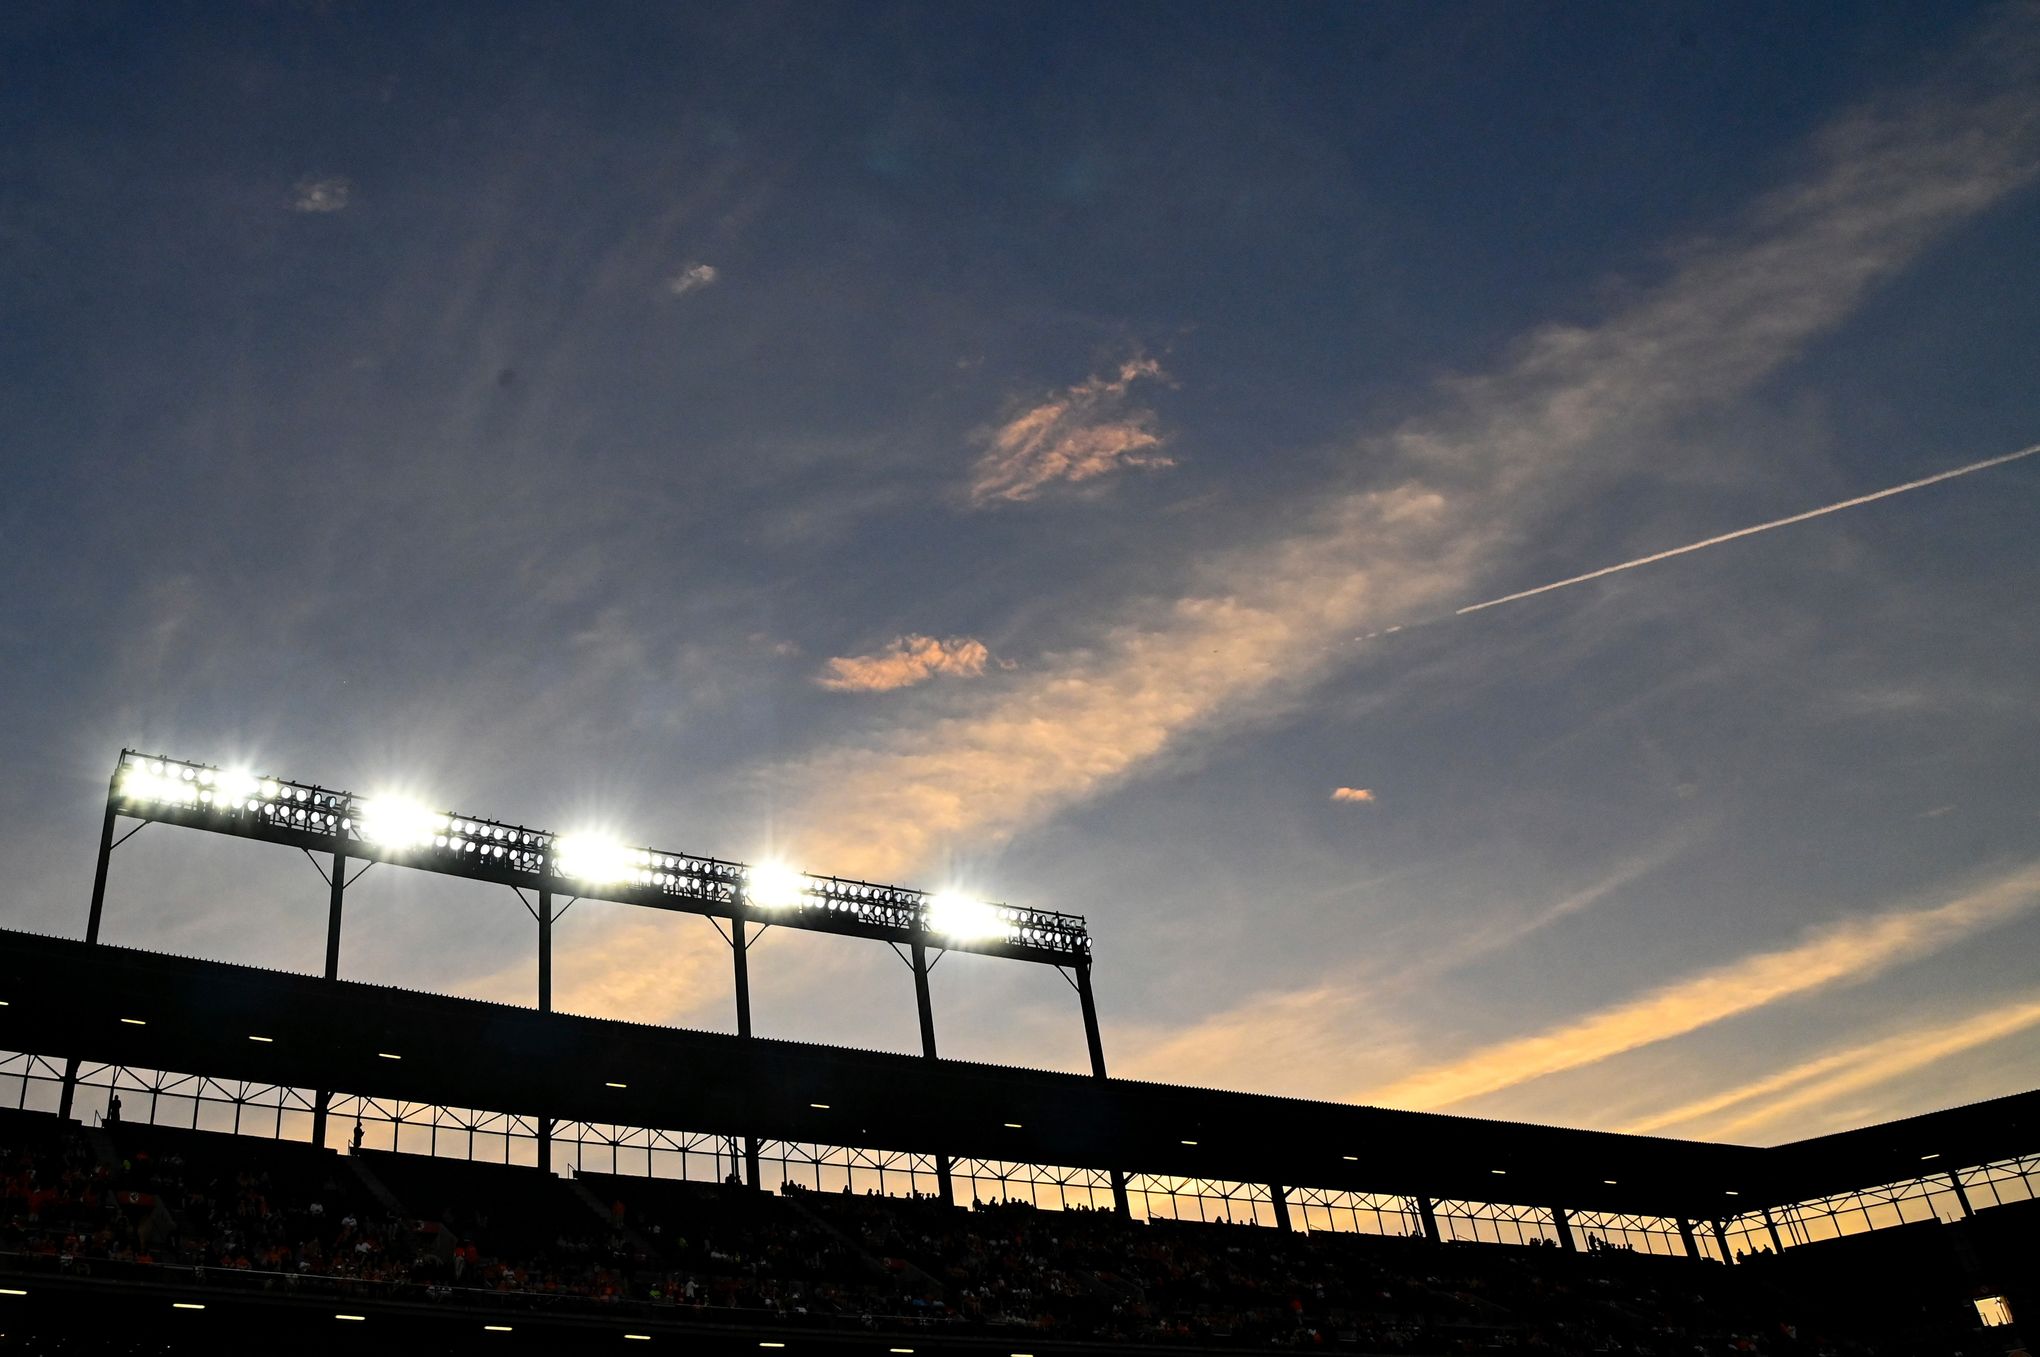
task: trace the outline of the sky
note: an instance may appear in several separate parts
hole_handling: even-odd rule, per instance
[[[0,848],[9,867],[0,925],[82,935],[107,776],[123,746],[659,847],[967,893],[1088,918],[1107,1063],[1130,1078],[1767,1144],[2040,1086],[2039,457],[2024,458],[1486,609],[1475,606],[2040,444],[2040,10],[2030,5],[1113,4],[382,5],[272,2],[197,6],[23,3],[0,15]],[[284,849],[150,826],[114,854],[104,941],[310,972],[322,963],[326,892],[309,863]],[[535,926],[509,891],[379,867],[350,890],[343,976],[534,1004]],[[703,919],[583,901],[555,929],[558,1008],[733,1031],[728,949]],[[759,1033],[918,1051],[910,973],[880,945],[774,929],[750,953]],[[933,973],[943,1054],[1065,1070],[1086,1067],[1076,997],[1051,969],[953,953]]]

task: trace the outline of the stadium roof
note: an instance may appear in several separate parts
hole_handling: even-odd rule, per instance
[[[1110,1079],[603,1020],[0,930],[0,1047],[36,1054],[563,1119],[1200,1178],[1705,1219],[2027,1153],[2040,1139],[2040,1093],[2029,1093],[1774,1148],[1691,1142]]]

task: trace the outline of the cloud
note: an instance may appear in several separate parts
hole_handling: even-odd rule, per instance
[[[341,211],[349,205],[352,189],[351,181],[344,177],[332,176],[306,176],[298,181],[294,187],[292,210],[303,213],[329,213]]]
[[[919,684],[938,676],[979,677],[991,657],[986,645],[970,637],[954,637],[943,640],[918,633],[895,638],[887,647],[871,655],[829,658],[815,682],[831,691],[884,692]]]
[[[1528,1037],[1508,1039],[1391,1084],[1368,1095],[1370,1101],[1400,1107],[1437,1108],[1607,1059],[1774,1003],[1830,986],[1856,984],[2028,912],[2040,901],[2040,863],[2029,864],[1944,904],[1847,921],[1815,931],[1793,946],[1741,958]]]
[[[961,839],[981,850],[1119,783],[1190,737],[1278,716],[1351,654],[1352,637],[1484,593],[1503,553],[1563,517],[1600,481],[1667,453],[1656,437],[1673,417],[1745,392],[1847,316],[1871,286],[1899,271],[1937,237],[2031,180],[2040,157],[2040,100],[2034,47],[1992,30],[1940,80],[1836,119],[1813,140],[1802,175],[1683,251],[1661,281],[1597,324],[1546,327],[1495,373],[1446,383],[1433,412],[1382,439],[1369,463],[1383,479],[1375,489],[1323,495],[1285,538],[1204,555],[1185,597],[1135,602],[1091,626],[1086,643],[1042,657],[1026,678],[966,706],[912,714],[770,770],[788,788],[781,822],[801,833],[806,860],[876,878],[904,875]],[[1119,417],[1100,413],[1153,364],[1138,361],[1016,417],[998,432],[972,496],[982,502],[1024,497],[1061,474],[1039,455],[1067,428]]]
[[[1136,358],[1122,363],[1115,376],[1094,376],[1011,417],[988,435],[989,445],[973,469],[969,500],[974,506],[1031,500],[1053,483],[1084,483],[1123,469],[1162,469],[1175,463],[1157,451],[1162,443],[1152,411],[1132,405],[1128,394],[1135,381],[1167,379],[1154,359]]]
[[[1330,797],[1334,802],[1373,803],[1376,799],[1375,793],[1370,789],[1341,786],[1334,789]]]
[[[1806,1061],[1774,1074],[1666,1109],[1620,1128],[1629,1133],[1650,1134],[1672,1127],[1698,1123],[1695,1133],[1716,1139],[1745,1136],[1753,1128],[1777,1122],[1782,1117],[1846,1094],[1884,1083],[1921,1067],[2040,1025],[2040,996],[2029,996],[1923,1031],[1909,1030]],[[1759,1105],[1731,1119],[1710,1119],[1714,1114],[1753,1101]]]
[[[707,287],[718,281],[720,274],[716,268],[706,263],[695,262],[687,265],[668,279],[666,285],[671,295],[679,297]]]

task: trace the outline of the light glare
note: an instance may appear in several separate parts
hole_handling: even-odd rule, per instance
[[[554,863],[560,873],[581,882],[594,885],[611,884],[632,879],[636,875],[640,854],[616,839],[596,834],[569,834],[556,839],[553,846]]]
[[[798,904],[802,891],[802,875],[781,863],[769,862],[747,868],[745,892],[747,902],[766,909],[783,909]]]
[[[368,799],[359,806],[355,821],[362,838],[388,848],[401,849],[428,845],[446,830],[447,817],[431,810],[419,802],[406,797],[387,796]]]
[[[965,941],[1004,937],[1008,930],[1004,919],[996,906],[952,893],[945,892],[927,898],[927,925],[930,930],[954,940]]]

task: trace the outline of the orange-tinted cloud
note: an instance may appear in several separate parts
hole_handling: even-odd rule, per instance
[[[1713,1139],[1744,1138],[1753,1130],[1819,1103],[1891,1080],[1924,1066],[2040,1025],[2040,997],[2031,995],[1924,1031],[1908,1029],[1891,1036],[1818,1057],[1746,1083],[1673,1106],[1619,1128],[1630,1133],[1649,1134],[1676,1127]],[[1736,1106],[1744,1109],[1729,1119],[1715,1116]]]
[[[1341,786],[1334,789],[1330,798],[1336,802],[1359,803],[1370,803],[1376,801],[1376,794],[1370,789]]]
[[[1137,358],[1123,363],[1115,376],[1094,376],[1015,415],[989,433],[989,445],[974,468],[968,497],[973,505],[1029,500],[1054,483],[1084,483],[1123,469],[1169,467],[1174,461],[1156,451],[1162,443],[1152,411],[1132,405],[1128,398],[1132,384],[1141,379],[1160,380],[1166,376],[1155,359]]]
[[[918,634],[897,637],[887,647],[871,655],[829,658],[816,682],[831,691],[881,692],[912,686],[938,676],[978,677],[991,657],[986,645],[970,637],[954,637],[944,640]]]
[[[1794,945],[1738,959],[1530,1036],[1508,1039],[1393,1083],[1368,1096],[1371,1102],[1430,1110],[1600,1061],[1826,986],[1858,983],[2030,911],[2040,900],[2040,863],[2029,864],[1943,904],[1843,922],[1815,932]]]
[[[876,877],[909,875],[961,843],[979,850],[1120,782],[1190,735],[1277,716],[1340,662],[1356,635],[1477,596],[1504,550],[1574,504],[1582,486],[1630,465],[1668,418],[1747,391],[1848,315],[1869,288],[1908,265],[1930,242],[2033,178],[2040,132],[2030,83],[1963,65],[1950,77],[1837,119],[1814,140],[1807,173],[1684,251],[1664,278],[1598,324],[1543,329],[1493,374],[1448,383],[1436,408],[1378,445],[1378,489],[1330,494],[1298,510],[1288,535],[1202,556],[1184,597],[1136,600],[1093,621],[1082,643],[1033,663],[1027,678],[941,712],[913,711],[892,728],[871,727],[772,770],[789,790],[783,813],[809,862]],[[1051,482],[1037,453],[1057,446],[1058,431],[1124,418],[1098,413],[1156,366],[1140,360],[1019,414],[997,433],[977,486],[980,502],[1024,497]]]

